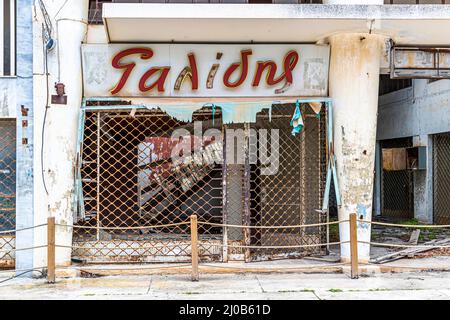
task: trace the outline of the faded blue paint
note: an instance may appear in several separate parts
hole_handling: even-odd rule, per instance
[[[357,204],[357,218],[360,220],[366,220],[367,210],[366,206],[362,204]],[[366,229],[370,227],[370,224],[366,223],[358,223],[358,229]]]
[[[33,195],[33,181],[34,177],[33,164],[33,116],[34,112],[33,103],[33,33],[32,14],[33,0],[17,0],[16,30],[17,30],[16,38],[17,46],[16,57],[17,65],[16,90],[17,94],[16,101],[17,131],[17,148],[16,207],[16,228],[19,229],[34,226]],[[16,270],[20,270],[33,268],[33,250],[16,251]],[[16,238],[16,248],[22,248],[33,246],[33,230],[17,231]],[[28,120],[28,125],[24,129],[22,126],[22,120]],[[26,117],[22,115],[22,107],[28,109]],[[23,144],[22,139],[27,139],[27,143]],[[30,276],[30,273],[24,276]]]
[[[376,216],[380,216],[381,214],[381,149],[380,144],[377,140],[376,144],[375,155],[375,178],[373,207],[374,212]]]

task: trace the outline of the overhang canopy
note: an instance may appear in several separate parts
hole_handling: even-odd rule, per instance
[[[103,18],[109,41],[114,43],[122,42],[278,42],[313,43],[323,41],[330,35],[343,32],[358,32],[382,34],[391,37],[397,44],[408,45],[428,45],[445,46],[450,45],[450,6],[440,5],[303,5],[273,4],[269,5],[247,4],[125,4],[113,3],[103,5]]]

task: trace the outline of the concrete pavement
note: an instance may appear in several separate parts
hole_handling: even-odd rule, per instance
[[[440,299],[450,300],[450,273],[444,272],[422,273],[378,274],[362,277],[356,280],[351,280],[346,274],[209,274],[201,275],[199,282],[191,282],[188,274],[160,275],[112,276],[93,278],[78,278],[58,279],[56,284],[50,285],[43,279],[15,279],[0,284],[0,299],[138,299],[190,299],[194,300],[221,299],[229,299],[233,300],[248,299],[268,300],[277,299],[327,300],[332,299],[374,299],[378,300],[389,299]]]

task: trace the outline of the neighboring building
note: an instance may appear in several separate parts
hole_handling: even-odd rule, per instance
[[[33,57],[32,0],[0,0],[0,11],[1,20],[0,31],[0,176],[0,231],[7,231],[33,225],[33,181],[34,177],[33,104]],[[32,257],[29,253],[16,252],[8,252],[9,248],[20,247],[27,247],[33,245],[33,232],[28,230],[19,233],[16,239],[14,232],[3,234],[0,240],[0,249],[5,251],[0,254],[0,266],[14,264],[14,259],[21,262],[15,264],[18,269],[27,268],[33,265]],[[21,212],[20,216],[16,212]]]
[[[3,70],[10,78],[0,78],[0,116],[13,119],[4,127],[17,135],[17,186],[0,182],[0,188],[8,187],[9,193],[0,193],[0,213],[13,209],[16,196],[16,229],[45,224],[48,216],[56,217],[57,264],[69,265],[72,258],[89,262],[134,261],[181,261],[189,259],[189,231],[184,223],[192,213],[200,216],[201,259],[225,261],[236,259],[258,260],[276,257],[303,256],[322,249],[232,249],[232,245],[279,246],[319,244],[326,240],[325,228],[282,229],[221,228],[214,224],[226,223],[261,227],[307,224],[325,221],[331,185],[335,185],[340,220],[346,220],[354,211],[361,220],[371,221],[372,213],[400,215],[411,210],[390,206],[386,182],[404,174],[403,181],[414,181],[413,196],[402,198],[404,207],[411,206],[421,220],[432,222],[430,204],[435,203],[434,215],[445,215],[445,190],[430,169],[431,145],[436,151],[447,143],[444,134],[431,139],[429,135],[449,131],[445,113],[445,79],[424,85],[424,80],[413,80],[413,86],[419,90],[406,89],[378,97],[381,75],[381,94],[408,85],[411,81],[390,80],[391,66],[390,53],[393,46],[447,46],[450,33],[450,7],[443,1],[331,1],[278,1],[262,6],[267,1],[180,1],[139,1],[37,0],[32,12],[32,0],[3,1],[5,7],[16,3],[17,13],[17,49],[14,53],[14,36],[4,32],[11,49],[3,49]],[[382,149],[426,145],[427,170],[382,170]],[[193,142],[185,151],[203,151],[204,159],[218,156],[225,162],[199,163],[189,156],[182,165],[173,160],[172,132],[183,132],[179,141],[190,138]],[[42,246],[47,242],[45,227],[15,233],[17,247]],[[45,266],[46,251],[42,249],[19,251],[15,258],[17,268]],[[216,132],[241,132],[235,152],[243,151],[242,161],[233,162],[226,151],[234,139],[222,139]],[[252,161],[252,146],[268,156],[276,145],[280,150],[275,172],[268,167],[275,162]],[[444,153],[434,151],[435,174],[446,162]],[[357,234],[364,241],[370,241],[370,228],[361,223]],[[360,243],[359,250],[361,261],[369,260],[370,247]],[[348,224],[340,224],[340,238],[344,243],[349,239]],[[349,259],[349,245],[341,244],[342,261]],[[401,94],[406,100],[393,108],[391,101]],[[428,99],[437,99],[443,110],[435,111]],[[409,104],[416,110],[430,110],[426,116],[411,113]],[[196,129],[203,135],[203,145],[196,145]],[[422,148],[409,152],[422,162]],[[390,184],[395,191],[405,183]],[[166,225],[155,229],[148,225]]]
[[[378,171],[383,173],[380,177],[380,206],[379,215],[387,217],[415,218],[422,222],[442,224],[449,224],[450,220],[450,128],[449,95],[450,81],[445,79],[418,79],[407,82],[403,81],[402,89],[383,94],[380,98],[377,138],[381,157],[383,148],[394,148],[401,150],[409,146],[410,153],[420,149],[421,156],[417,158],[420,168],[390,171],[384,170],[380,161]]]

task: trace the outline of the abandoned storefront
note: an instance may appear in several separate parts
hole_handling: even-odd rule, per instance
[[[76,186],[77,207],[73,235],[73,258],[90,262],[129,261],[190,261],[189,224],[190,215],[198,215],[200,242],[199,253],[201,259],[211,261],[243,260],[248,261],[303,256],[324,251],[325,247],[315,245],[328,242],[326,226],[298,228],[292,226],[324,222],[327,218],[325,190],[332,180],[331,172],[327,176],[331,127],[328,120],[331,109],[330,100],[326,98],[329,48],[325,46],[303,45],[135,45],[122,44],[118,45],[83,45],[83,61],[85,97],[80,116]]]

